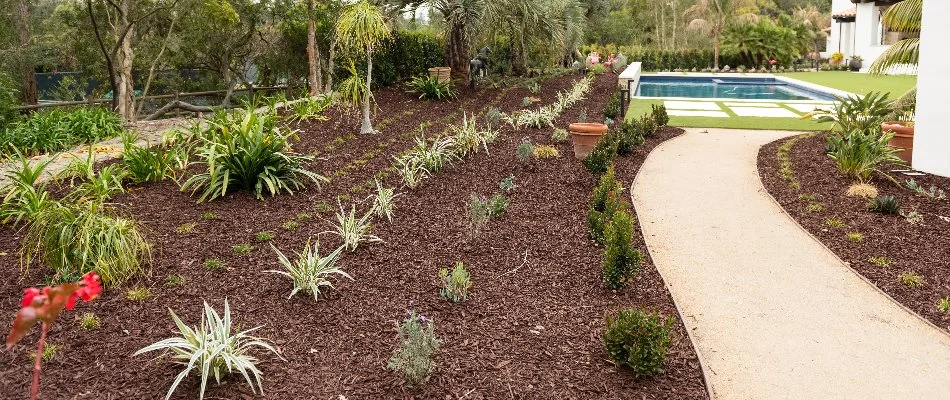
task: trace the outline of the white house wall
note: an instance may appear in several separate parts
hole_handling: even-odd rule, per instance
[[[914,168],[929,173],[950,177],[950,117],[950,78],[947,67],[950,63],[950,57],[945,51],[947,38],[950,38],[950,24],[946,23],[950,15],[950,1],[942,0],[925,0],[923,4],[923,16],[920,49],[920,63],[918,67],[918,82],[917,109],[914,144]]]

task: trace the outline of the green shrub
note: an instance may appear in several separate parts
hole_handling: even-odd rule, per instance
[[[496,130],[500,128],[502,119],[505,115],[498,108],[492,107],[485,113],[484,117],[489,129],[492,130]]]
[[[566,129],[560,128],[555,128],[552,133],[551,137],[552,141],[556,143],[560,143],[565,141],[569,138],[569,134]]]
[[[872,92],[865,96],[849,96],[845,98],[837,98],[837,105],[832,109],[820,109],[807,114],[801,119],[810,119],[818,115],[817,121],[822,123],[833,122],[833,128],[845,134],[856,133],[868,134],[872,132],[879,132],[881,125],[892,111],[891,103],[888,99],[888,93]]]
[[[890,215],[900,215],[900,208],[898,200],[894,196],[888,195],[880,195],[871,200],[868,205],[869,210],[880,213]]]
[[[887,176],[884,172],[879,169],[880,165],[887,163],[901,163],[900,159],[895,155],[899,150],[888,145],[889,140],[893,137],[893,133],[879,134],[881,127],[877,127],[877,133],[868,134],[858,133],[847,135],[828,135],[829,148],[833,149],[828,155],[836,161],[839,172],[843,175],[863,182],[867,181],[874,172]]]
[[[97,271],[105,285],[117,285],[146,272],[146,266],[151,260],[151,247],[142,234],[136,221],[119,217],[113,212],[97,202],[90,201],[79,204],[56,202],[38,212],[27,229],[22,250],[24,266],[29,265],[34,258],[40,258],[55,271],[54,281],[71,281],[90,271]]]
[[[445,298],[455,303],[465,302],[468,298],[468,292],[472,286],[470,274],[465,268],[462,262],[458,261],[450,272],[446,267],[439,270],[439,276],[443,286],[440,290],[440,295]]]
[[[618,141],[612,133],[608,133],[599,140],[589,155],[582,160],[582,164],[592,173],[599,174],[604,173],[610,166],[617,155]]]
[[[425,382],[434,371],[436,366],[432,357],[441,345],[434,332],[434,322],[427,318],[410,310],[409,316],[401,324],[397,325],[399,344],[388,364],[388,368],[403,375],[409,385],[414,386]]]
[[[14,148],[28,156],[63,151],[80,144],[93,143],[116,136],[122,132],[122,120],[118,115],[100,107],[84,107],[67,110],[55,109],[36,113],[25,119],[12,123],[5,129],[0,130],[0,154],[12,154]]]
[[[643,257],[633,246],[633,220],[630,214],[621,206],[612,216],[609,223],[604,227],[604,241],[605,249],[603,271],[604,284],[610,289],[619,290],[625,288],[630,280],[635,275]]]
[[[623,193],[621,182],[615,179],[615,175],[614,168],[611,166],[606,173],[602,175],[599,184],[594,190],[589,201],[590,208],[587,215],[590,238],[600,244],[604,243],[605,225],[612,220],[614,213],[620,210],[624,211],[628,210],[629,205],[626,201],[622,199]]]
[[[634,120],[630,122],[623,121],[619,129],[616,133],[618,139],[617,146],[617,152],[621,155],[628,155],[632,153],[634,148],[640,145],[645,141],[641,126],[640,121]]]
[[[33,220],[38,213],[53,203],[46,189],[47,184],[41,180],[46,168],[54,159],[52,158],[44,162],[38,162],[32,165],[27,158],[21,156],[18,160],[20,167],[9,168],[4,174],[4,178],[8,181],[0,190],[3,197],[0,206],[0,223],[17,225],[21,222],[27,222]]]
[[[291,110],[290,121],[323,120],[327,119],[321,114],[326,110],[333,105],[332,97],[328,96],[313,96],[305,95],[291,105]],[[269,106],[272,115],[276,113],[276,104],[272,103]]]
[[[610,97],[603,110],[603,114],[606,119],[613,120],[617,118],[620,114],[621,100],[621,93],[618,87]]]
[[[438,78],[433,76],[419,76],[413,78],[409,84],[411,92],[418,93],[420,99],[435,100],[442,100],[456,97],[452,87],[451,82],[440,82]]]
[[[659,315],[632,308],[621,309],[615,316],[607,316],[607,328],[602,337],[603,343],[609,358],[613,361],[615,365],[632,369],[635,377],[639,378],[652,376],[663,372],[663,366],[667,352],[672,343],[670,336],[674,322],[672,318],[662,319]]]
[[[173,145],[163,145],[154,147],[134,145],[135,137],[131,134],[125,134],[123,138],[124,145],[123,162],[131,180],[136,183],[145,182],[158,182],[175,175],[175,166],[187,162],[188,155],[183,148]]]
[[[658,129],[657,123],[651,114],[646,114],[641,117],[640,124],[642,135],[644,137],[653,137]]]
[[[517,153],[516,151],[517,158],[520,163],[525,164],[529,163],[533,158],[535,146],[528,137],[524,137],[517,147]]]
[[[656,127],[665,127],[669,122],[669,116],[666,109],[665,105],[661,105],[654,104],[652,107],[652,111],[651,115],[652,119],[655,123]]]
[[[312,157],[290,152],[288,141],[291,135],[282,133],[275,125],[274,117],[269,115],[260,115],[247,111],[238,119],[233,119],[224,124],[212,123],[212,128],[201,136],[202,144],[198,151],[199,164],[207,168],[206,172],[193,175],[181,186],[182,190],[202,191],[198,201],[213,200],[226,195],[229,189],[236,187],[253,191],[257,198],[262,199],[265,192],[273,196],[283,191],[290,193],[305,187],[303,178],[308,178],[319,186],[320,182],[328,179],[303,168],[302,163],[312,160]]]
[[[16,120],[17,114],[13,108],[20,104],[19,97],[16,83],[7,74],[0,72],[0,136],[4,130],[6,126]],[[4,149],[0,148],[0,154]]]
[[[513,191],[517,186],[515,182],[515,176],[512,174],[508,174],[510,175],[503,179],[499,183],[499,187],[502,191],[507,193]]]
[[[257,367],[258,359],[248,353],[255,348],[269,351],[280,357],[279,353],[276,349],[261,338],[249,334],[260,327],[234,333],[229,306],[225,299],[223,316],[205,302],[200,327],[188,327],[173,311],[169,310],[172,318],[179,331],[178,335],[152,344],[135,352],[134,356],[153,351],[168,352],[176,362],[183,367],[172,384],[166,396],[166,400],[170,398],[181,381],[193,372],[199,375],[201,380],[199,395],[199,400],[203,398],[209,377],[213,377],[218,384],[222,377],[232,373],[240,373],[256,395],[261,388],[261,372]]]

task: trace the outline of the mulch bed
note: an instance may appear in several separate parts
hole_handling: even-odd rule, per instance
[[[846,196],[847,189],[854,182],[839,174],[835,162],[825,154],[825,135],[800,140],[792,149],[790,156],[796,180],[801,184],[801,190],[795,190],[781,176],[777,159],[777,149],[785,140],[774,142],[760,149],[758,164],[761,177],[767,189],[798,222],[856,270],[898,301],[939,326],[950,329],[950,315],[937,309],[938,300],[950,296],[950,233],[950,201],[940,201],[921,196],[880,176],[875,176],[870,183],[877,187],[880,194],[896,196],[903,212],[915,210],[923,215],[923,223],[914,225],[906,221],[904,217],[879,214],[867,210],[868,200]],[[950,179],[931,175],[910,177],[897,173],[889,173],[902,185],[911,177],[928,189],[932,184],[950,193]],[[907,271],[923,276],[924,284],[916,288],[905,285],[899,276]],[[849,232],[859,232],[865,236],[864,243],[853,243],[846,238]],[[881,266],[869,261],[872,257],[887,257],[891,266]],[[832,218],[840,219],[846,226],[832,229],[826,222]],[[823,211],[808,211],[808,203],[821,203],[824,207]],[[800,194],[815,194],[818,198],[812,202],[799,199]],[[894,165],[881,170],[906,169]]]
[[[263,325],[256,333],[279,346],[286,361],[261,353],[265,398],[454,398],[707,399],[700,365],[682,323],[678,321],[663,375],[636,380],[629,371],[616,368],[608,361],[600,341],[606,314],[625,307],[641,307],[677,318],[672,300],[649,258],[628,290],[618,293],[607,290],[601,281],[602,251],[587,240],[587,198],[598,180],[574,160],[570,142],[555,144],[562,156],[522,166],[516,159],[516,147],[525,136],[540,144],[550,144],[551,129],[514,130],[506,125],[490,149],[457,163],[397,198],[394,221],[377,223],[373,231],[386,243],[365,245],[339,262],[356,281],[340,280],[326,298],[317,302],[303,294],[288,300],[290,281],[263,271],[280,268],[269,245],[255,240],[255,232],[274,231],[274,244],[288,255],[300,250],[310,237],[319,238],[324,253],[341,244],[335,235],[320,233],[330,228],[331,213],[318,214],[316,204],[337,205],[338,196],[347,196],[364,211],[367,194],[353,189],[392,163],[392,156],[412,146],[412,135],[402,135],[426,121],[436,121],[424,131],[433,135],[462,120],[462,113],[483,113],[491,105],[508,112],[520,109],[523,97],[534,96],[549,104],[557,91],[569,88],[577,76],[564,76],[543,83],[540,95],[512,86],[500,95],[496,89],[462,89],[458,100],[445,103],[422,102],[396,88],[377,93],[380,110],[375,123],[390,119],[379,135],[352,137],[358,121],[353,117],[301,124],[296,151],[320,154],[309,168],[334,179],[320,190],[316,188],[259,201],[246,193],[235,193],[215,202],[198,204],[171,181],[142,185],[112,199],[126,213],[145,225],[155,249],[151,277],[126,285],[151,288],[151,297],[138,303],[124,299],[124,289],[107,289],[101,298],[65,313],[48,337],[61,348],[52,362],[46,364],[41,389],[44,398],[162,398],[180,368],[163,360],[131,356],[136,350],[176,332],[167,311],[170,307],[189,324],[197,323],[203,299],[219,309],[226,298],[238,323],[245,328]],[[438,369],[427,384],[412,389],[385,367],[396,344],[395,324],[403,319],[411,302],[415,310],[433,319],[443,344],[436,356]],[[0,267],[5,273],[0,281],[0,309],[16,311],[23,287],[44,280],[42,267],[21,275],[17,255],[22,233],[0,226]],[[506,215],[490,222],[488,230],[472,240],[468,233],[467,202],[471,194],[492,195],[507,175],[514,173],[516,184]],[[12,352],[0,352],[0,392],[18,398],[28,390],[34,333]],[[475,283],[469,301],[457,305],[440,298],[437,270],[463,260]],[[583,111],[598,116],[617,77],[601,76],[589,98],[565,111],[556,123],[563,128]],[[617,160],[618,175],[629,185],[650,149],[683,131],[666,127],[629,156]],[[239,377],[230,377],[227,384],[209,386],[206,398],[256,398]],[[82,312],[94,312],[103,322],[99,330],[81,331],[73,319]],[[197,398],[198,380],[190,376],[172,398]],[[201,266],[210,257],[226,262],[226,270],[210,271]],[[231,247],[246,242],[256,247],[249,255],[238,255]],[[198,223],[193,232],[181,236],[174,229],[185,223]],[[184,286],[166,287],[168,275],[184,276]],[[378,148],[379,154],[349,169],[352,161]],[[339,137],[346,142],[326,154],[320,151]],[[300,226],[291,232],[281,227],[288,220],[297,220]],[[646,253],[641,234],[637,231],[635,244]],[[383,182],[390,187],[399,183],[395,174]],[[217,214],[218,219],[199,219],[208,210]],[[299,212],[313,214],[312,220],[298,217]]]

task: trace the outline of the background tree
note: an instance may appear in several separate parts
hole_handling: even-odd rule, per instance
[[[689,28],[709,33],[713,39],[714,59],[714,67],[719,69],[719,57],[722,44],[721,40],[726,28],[731,24],[741,20],[754,22],[759,18],[755,15],[741,9],[745,7],[751,7],[755,5],[750,0],[699,0],[684,12],[684,17],[693,18],[689,23]]]
[[[336,36],[343,45],[353,49],[365,50],[367,61],[366,86],[366,94],[362,100],[362,120],[360,134],[374,133],[370,116],[370,109],[372,82],[372,60],[374,48],[391,35],[389,27],[381,11],[366,0],[362,0],[345,8],[337,25]]]

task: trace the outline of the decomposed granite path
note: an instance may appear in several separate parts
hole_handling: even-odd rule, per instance
[[[756,160],[759,147],[793,132],[692,129],[656,148],[643,166],[632,190],[634,203],[655,264],[664,277],[702,356],[715,399],[950,399],[950,337],[904,309],[855,274],[833,254],[803,230],[768,196],[757,175]]]

